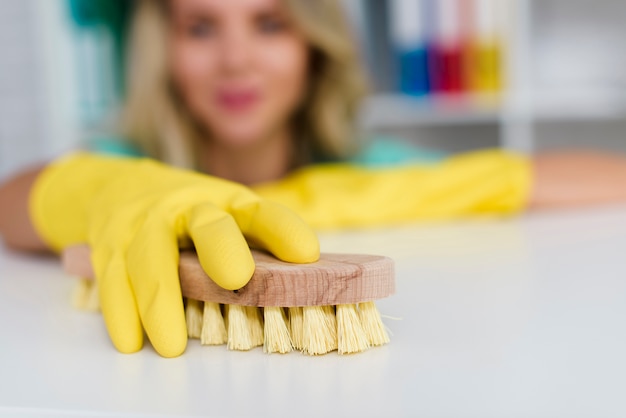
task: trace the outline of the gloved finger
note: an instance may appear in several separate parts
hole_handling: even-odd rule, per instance
[[[229,290],[239,289],[246,285],[254,273],[255,265],[246,241],[234,219],[226,212],[210,204],[202,203],[191,209],[187,216],[187,230],[195,245],[200,263],[207,274],[220,286]]]
[[[258,200],[260,201],[232,206],[232,215],[241,229],[244,235],[256,244],[272,253],[278,258],[287,262],[300,263],[308,263],[318,261],[320,253],[319,242],[316,233],[298,216],[294,212],[279,204],[266,200]]]
[[[140,228],[128,247],[127,258],[127,267],[139,314],[147,335],[156,351],[163,357],[175,357],[181,355],[185,350],[187,342],[187,335],[182,296],[178,273],[179,253],[176,234],[169,222],[156,210],[146,220]]]
[[[143,344],[143,331],[135,300],[129,281],[123,256],[119,253],[113,253],[108,257],[97,257],[98,260],[106,260],[105,264],[101,266],[94,262],[95,272],[102,271],[97,277],[101,308],[104,320],[110,337],[114,345],[120,352],[131,353],[139,351]]]

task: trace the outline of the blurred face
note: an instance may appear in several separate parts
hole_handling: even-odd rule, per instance
[[[191,112],[210,133],[213,140],[232,147],[243,147],[257,143],[285,129],[294,110],[300,103],[305,91],[308,65],[308,47],[303,35],[297,31],[279,0],[170,0],[172,31],[170,53],[171,71],[175,85]]]

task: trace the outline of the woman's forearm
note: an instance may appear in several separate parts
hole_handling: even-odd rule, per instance
[[[614,154],[606,152],[590,151],[552,151],[538,154],[532,158],[533,182],[529,206],[529,210],[586,206],[626,202],[626,155]]]
[[[0,185],[0,234],[6,244],[10,247],[21,250],[34,251],[42,251],[48,248],[36,232],[30,220],[28,204],[31,187],[44,166],[39,166],[16,175]]]

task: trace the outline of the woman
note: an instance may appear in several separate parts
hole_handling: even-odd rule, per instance
[[[307,263],[318,258],[319,248],[314,232],[296,214],[273,201],[289,206],[314,227],[362,226],[486,213],[514,213],[527,208],[551,207],[626,200],[626,158],[595,153],[560,153],[527,157],[494,150],[457,157],[426,166],[414,164],[383,170],[366,170],[350,165],[314,164],[321,162],[367,160],[367,148],[359,146],[353,120],[365,88],[355,51],[337,0],[276,0],[148,0],[139,3],[133,27],[131,72],[123,132],[130,151],[147,156],[152,160],[76,154],[17,176],[0,188],[0,230],[7,245],[24,250],[60,249],[79,242],[89,243],[101,297],[103,315],[114,344],[123,353],[141,349],[144,329],[158,353],[171,358],[184,352],[187,338],[177,272],[178,248],[194,245],[204,268],[221,286],[236,290],[248,281],[254,268],[247,244],[263,247],[284,260]],[[203,173],[174,169],[172,165]]]

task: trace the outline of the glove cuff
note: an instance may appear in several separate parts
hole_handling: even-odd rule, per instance
[[[34,227],[41,238],[52,250],[59,251],[69,245],[86,242],[87,228],[87,209],[96,194],[100,191],[102,187],[116,177],[125,173],[135,160],[130,158],[96,156],[88,153],[78,152],[66,156],[54,161],[45,168],[37,178],[30,193],[29,202],[29,214]]]

